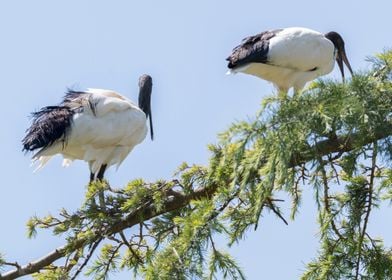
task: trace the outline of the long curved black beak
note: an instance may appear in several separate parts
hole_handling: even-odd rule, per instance
[[[140,109],[146,114],[146,118],[149,119],[150,125],[150,130],[151,140],[153,140],[154,136],[151,109],[151,103],[152,83],[152,79],[150,75],[144,74],[139,79],[139,96],[138,101]]]
[[[340,71],[342,75],[343,83],[345,80],[344,69],[343,62],[347,67],[352,77],[353,73],[353,72],[350,64],[347,57],[345,50],[344,45],[340,45],[337,49],[337,53],[336,60],[338,64]]]

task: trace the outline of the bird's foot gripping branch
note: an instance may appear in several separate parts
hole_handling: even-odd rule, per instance
[[[29,233],[32,237],[38,228],[51,229],[55,235],[66,235],[66,244],[56,249],[39,259],[23,266],[0,258],[3,271],[1,279],[12,279],[31,273],[38,279],[73,279],[82,273],[92,275],[99,279],[118,269],[128,269],[146,279],[213,279],[216,274],[225,278],[242,279],[244,275],[236,261],[216,244],[215,237],[222,234],[230,245],[244,238],[244,233],[257,227],[263,214],[271,213],[284,223],[297,216],[303,188],[310,188],[314,191],[318,214],[320,249],[317,256],[306,268],[301,279],[389,279],[392,274],[392,252],[368,232],[374,206],[387,207],[382,201],[392,201],[391,137],[392,133],[392,52],[386,52],[373,61],[374,68],[367,73],[355,75],[347,84],[319,81],[302,94],[284,102],[271,98],[265,101],[262,110],[252,122],[237,122],[221,135],[218,145],[210,145],[211,156],[208,165],[202,166],[182,164],[172,180],[149,183],[142,180],[134,180],[121,190],[105,188],[105,210],[100,209],[92,200],[104,187],[95,182],[89,186],[84,206],[72,213],[63,209],[56,217],[32,218],[29,222]],[[280,208],[283,203],[291,203],[291,213],[283,213]],[[281,201],[283,192],[288,197],[291,201]]]

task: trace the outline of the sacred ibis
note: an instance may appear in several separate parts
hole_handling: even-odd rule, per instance
[[[338,33],[333,31],[325,34],[306,28],[292,27],[288,28],[265,31],[259,34],[245,38],[240,45],[234,48],[231,54],[227,59],[229,61],[228,66],[229,70],[228,74],[240,72],[256,76],[262,79],[272,82],[279,91],[287,93],[289,89],[293,87],[295,93],[302,89],[306,83],[316,78],[329,73],[333,70],[335,59],[341,71],[342,78],[344,82],[344,74],[343,61],[352,75],[354,74],[346,55],[344,42],[342,37]]]
[[[148,75],[142,75],[139,80],[139,107],[127,98],[114,91],[101,89],[89,89],[85,91],[77,91],[69,90],[60,104],[55,106],[47,106],[32,114],[33,118],[32,125],[26,130],[26,135],[22,141],[24,151],[38,151],[33,155],[32,159],[39,162],[38,168],[43,167],[55,154],[61,154],[64,158],[63,165],[67,166],[74,160],[78,159],[88,162],[90,171],[90,182],[103,179],[106,168],[112,165],[119,166],[136,145],[142,142],[146,136],[148,130],[146,122],[149,118],[151,139],[153,139],[153,131],[151,109],[152,78]]]

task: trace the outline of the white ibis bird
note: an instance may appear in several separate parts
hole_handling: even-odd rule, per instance
[[[112,165],[119,166],[136,145],[143,141],[148,131],[146,122],[149,117],[151,138],[153,140],[153,131],[151,109],[152,78],[146,74],[139,78],[139,107],[127,98],[111,90],[95,89],[89,89],[85,91],[68,91],[60,105],[45,107],[33,114],[32,125],[27,129],[25,137],[22,141],[24,151],[39,151],[33,155],[33,161],[39,161],[39,168],[43,167],[54,155],[61,154],[64,158],[63,165],[67,166],[71,161],[78,159],[88,162],[90,170],[90,182],[103,179],[106,168]]]
[[[338,33],[333,31],[325,34],[306,28],[292,27],[288,28],[266,31],[256,35],[245,38],[241,44],[232,50],[232,54],[227,58],[228,62],[229,74],[240,72],[256,76],[265,80],[272,82],[279,91],[287,93],[292,86],[295,93],[303,88],[307,82],[329,73],[333,70],[335,59],[340,69],[343,81],[344,81],[344,74],[343,61],[352,75],[353,71],[347,58],[343,39]]]

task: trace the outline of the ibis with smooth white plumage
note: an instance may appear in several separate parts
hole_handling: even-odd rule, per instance
[[[112,90],[96,89],[89,89],[85,91],[77,91],[69,90],[60,104],[56,106],[47,106],[37,112],[33,113],[32,125],[27,129],[25,137],[22,141],[24,151],[38,151],[32,156],[33,161],[38,161],[38,168],[43,167],[55,154],[61,154],[64,158],[63,165],[67,166],[74,160],[84,160],[89,164],[90,174],[90,182],[103,179],[105,171],[109,166],[115,165],[119,166],[136,145],[140,143],[145,139],[148,129],[146,122],[149,118],[151,139],[153,139],[153,131],[151,109],[152,78],[148,75],[142,75],[139,80],[139,93],[138,106],[127,98]]]
[[[294,88],[294,94],[305,87],[306,83],[329,73],[334,69],[335,59],[340,69],[343,81],[344,81],[344,72],[343,61],[352,75],[353,73],[351,66],[346,56],[344,39],[335,31],[324,34],[307,28],[293,27],[288,28],[266,31],[256,35],[245,38],[240,45],[233,49],[232,54],[227,58],[228,62],[229,74],[239,72],[249,74],[271,82],[272,82],[279,91],[287,93],[290,88]]]

